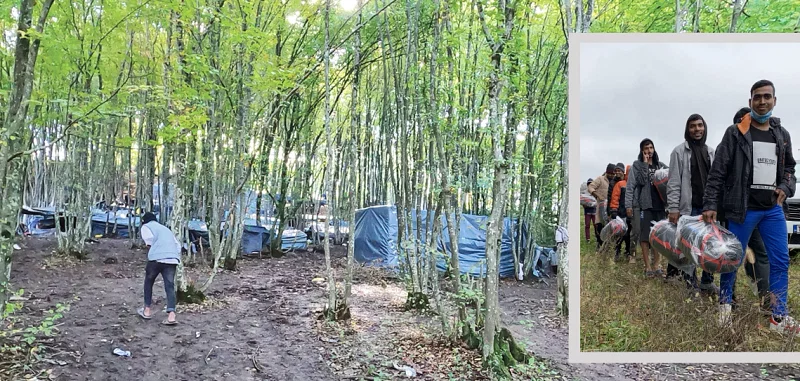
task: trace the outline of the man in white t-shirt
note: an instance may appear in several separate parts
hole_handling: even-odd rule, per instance
[[[162,275],[167,301],[168,318],[162,322],[166,325],[177,325],[175,314],[176,301],[175,278],[177,266],[180,262],[181,254],[181,246],[170,229],[158,223],[154,214],[149,212],[142,217],[141,235],[144,241],[149,248],[147,265],[145,270],[144,291],[144,306],[137,311],[140,316],[147,320],[152,319],[152,289],[158,275]]]
[[[789,255],[784,207],[784,201],[794,195],[796,186],[795,166],[796,162],[793,156],[790,133],[781,125],[781,119],[771,116],[777,100],[773,82],[762,80],[755,83],[750,90],[750,114],[744,115],[740,123],[728,127],[717,149],[705,189],[703,215],[706,222],[715,223],[717,211],[721,209],[728,221],[728,229],[743,243],[748,242],[754,229],[758,229],[765,245],[769,261],[769,280],[772,305],[772,315],[769,325],[771,330],[794,335],[800,333],[800,324],[790,316],[787,305],[789,268]],[[719,323],[728,327],[732,321],[732,302],[733,286],[736,280],[736,272],[720,274]]]

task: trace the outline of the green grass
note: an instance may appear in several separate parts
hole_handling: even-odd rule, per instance
[[[637,261],[634,265],[627,262],[613,262],[613,253],[597,254],[594,239],[590,244],[581,239],[580,283],[581,323],[581,351],[625,352],[630,351],[678,352],[713,351],[798,351],[794,344],[800,340],[785,337],[768,329],[769,318],[759,314],[757,307],[758,300],[753,292],[741,267],[737,279],[737,296],[740,306],[734,313],[732,328],[722,329],[717,326],[718,301],[709,297],[692,299],[683,284],[666,283],[661,279],[647,279],[644,275],[644,268],[640,248],[637,254]],[[800,263],[794,261],[790,266],[789,308],[797,317],[800,312]],[[719,275],[715,273],[715,282],[719,285]],[[662,268],[666,269],[667,262],[662,259]]]

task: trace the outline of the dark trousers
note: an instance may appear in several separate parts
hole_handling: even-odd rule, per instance
[[[625,253],[630,255],[631,251],[631,244],[632,222],[632,218],[625,218],[627,229],[626,234],[622,238],[616,245],[616,252],[620,252],[622,247],[623,241],[625,244]]]
[[[155,261],[148,261],[146,267],[146,271],[144,283],[144,303],[146,307],[150,307],[152,303],[152,291],[155,281],[159,274],[162,276],[167,299],[167,312],[174,312],[176,304],[176,293],[174,280],[177,266],[176,264],[166,264]]]

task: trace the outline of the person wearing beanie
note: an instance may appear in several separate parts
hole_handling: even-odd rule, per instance
[[[670,156],[669,175],[667,186],[667,206],[669,213],[669,221],[676,225],[680,216],[699,216],[702,212],[702,200],[710,168],[714,158],[714,150],[706,144],[707,134],[707,126],[703,117],[698,114],[693,114],[688,117],[685,127],[684,141],[673,149]],[[690,271],[683,273],[683,279],[694,294],[698,291],[714,295],[718,292],[712,273],[703,271],[699,285],[697,279],[696,268]],[[678,276],[683,272],[669,263],[667,270],[667,278]]]
[[[607,211],[608,190],[609,182],[615,175],[615,164],[609,163],[606,168],[605,173],[594,179],[591,184],[588,185],[588,191],[597,201],[597,210],[599,213],[598,220],[595,226],[595,233],[597,241],[597,248],[602,247],[602,241],[600,238],[600,233],[607,219],[606,211]]]
[[[625,167],[623,163],[617,163],[614,167],[614,177],[609,180],[609,184],[607,192],[609,199],[609,201],[606,206],[606,216],[610,217],[612,210],[611,205],[611,198],[612,192],[617,182],[623,180],[625,173]],[[606,223],[611,220],[609,219]]]
[[[181,248],[180,244],[170,229],[158,223],[153,213],[147,212],[142,216],[141,237],[149,248],[147,264],[145,270],[144,293],[144,307],[138,309],[138,313],[143,319],[148,320],[152,318],[152,289],[156,279],[160,273],[164,284],[167,302],[167,310],[168,317],[162,323],[166,325],[173,325],[177,324],[175,313],[176,301],[175,278],[177,267],[181,258]]]
[[[652,140],[646,138],[640,142],[640,151],[637,159],[633,164],[627,184],[625,199],[626,210],[628,217],[633,218],[634,201],[641,210],[640,216],[635,216],[640,219],[640,228],[639,243],[641,247],[645,266],[645,274],[648,278],[663,277],[663,271],[660,264],[662,256],[655,250],[653,254],[653,262],[650,261],[650,250],[649,236],[652,225],[650,221],[659,221],[666,218],[666,207],[653,182],[656,170],[668,168],[664,163],[660,162]]]
[[[770,268],[769,283],[772,314],[769,324],[771,330],[792,336],[800,334],[800,324],[790,316],[787,308],[789,272],[789,254],[784,203],[786,199],[794,196],[797,182],[795,171],[796,162],[793,156],[790,133],[772,113],[777,101],[774,84],[767,80],[759,80],[750,89],[750,113],[743,116],[741,122],[728,127],[717,149],[704,193],[703,216],[708,223],[716,223],[718,210],[723,209],[728,223],[728,229],[741,243],[748,242],[753,231],[758,229],[767,251]],[[732,324],[732,294],[737,272],[720,274],[719,313],[719,325],[727,327]],[[746,255],[746,248],[744,244],[742,255]]]
[[[584,206],[584,220],[585,224],[584,228],[585,232],[585,238],[587,242],[590,242],[590,228],[594,226],[595,222],[596,212],[596,207],[590,207]],[[594,181],[590,178],[586,183],[581,186],[588,192],[588,186]]]

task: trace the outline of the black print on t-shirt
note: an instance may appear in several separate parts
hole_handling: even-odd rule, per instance
[[[753,151],[751,181],[748,208],[751,209],[762,210],[769,209],[775,206],[776,200],[775,190],[777,185],[777,170],[778,164],[776,146],[776,141],[771,131],[762,131],[755,128],[751,128],[752,145]]]

